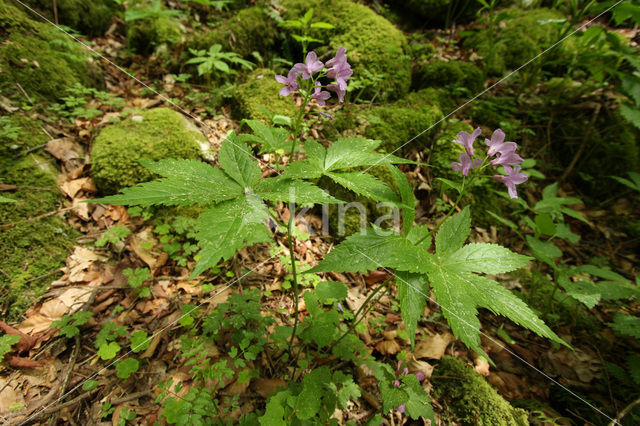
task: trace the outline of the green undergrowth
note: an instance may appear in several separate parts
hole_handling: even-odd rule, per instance
[[[268,69],[257,69],[247,75],[245,82],[237,87],[236,93],[232,100],[233,112],[237,119],[255,119],[270,122],[272,116],[276,114],[285,115],[292,118],[296,116],[297,110],[290,97],[283,97],[278,95],[282,85],[275,80],[275,72]]]
[[[60,275],[55,271],[63,266],[78,234],[58,214],[24,223],[28,219],[54,211],[63,206],[64,198],[56,183],[58,167],[55,161],[45,153],[32,153],[23,155],[23,149],[37,146],[47,141],[48,137],[44,134],[35,121],[22,116],[13,115],[11,120],[20,128],[16,141],[0,136],[0,183],[7,185],[14,185],[18,188],[8,193],[15,203],[0,204],[0,224],[18,223],[18,224],[0,229],[0,278],[0,302],[3,307],[5,319],[15,320],[48,288],[48,284]],[[20,148],[11,148],[13,144]]]
[[[49,20],[54,21],[53,9],[55,4],[57,11],[58,23],[78,30],[80,33],[91,36],[100,36],[108,29],[117,10],[117,2],[114,0],[93,0],[89,1],[81,0],[29,0],[25,3],[37,8],[39,12],[44,14]]]

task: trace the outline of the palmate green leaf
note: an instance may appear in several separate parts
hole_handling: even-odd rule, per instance
[[[424,249],[424,250],[428,250],[431,246],[432,240],[430,235],[429,235],[431,231],[426,224],[422,225],[413,226],[410,230],[406,236],[407,240],[413,244]]]
[[[358,172],[328,172],[325,174],[335,182],[359,195],[363,195],[376,201],[393,203],[399,205],[400,201],[395,193],[383,182],[371,175]]]
[[[143,162],[143,167],[163,177],[153,181],[139,184],[133,187],[122,189],[121,194],[90,200],[90,202],[110,203],[116,205],[128,205],[149,206],[153,205],[184,206],[196,204],[205,205],[234,198],[242,194],[242,188],[219,169],[197,160],[185,159],[166,159],[156,162]]]
[[[469,207],[467,206],[460,212],[452,216],[442,225],[435,237],[436,251],[440,257],[445,257],[459,249],[461,247],[468,237],[470,232],[470,216]]]
[[[512,252],[506,248],[496,244],[482,243],[471,243],[462,247],[446,258],[446,267],[453,270],[462,271],[495,274],[507,272],[523,267],[527,262],[533,258],[517,254]]]
[[[279,201],[294,202],[299,205],[332,203],[342,203],[342,201],[333,197],[320,188],[310,182],[290,179],[280,176],[281,177],[261,179],[253,189],[258,196],[265,200],[275,202]]]
[[[424,309],[426,304],[426,296],[429,290],[426,275],[410,273],[402,271],[396,271],[398,296],[400,304],[401,316],[410,339],[412,348],[415,346],[415,336],[417,329],[417,323],[424,313]]]
[[[480,345],[480,323],[477,317],[478,313],[476,306],[475,295],[464,283],[457,279],[458,273],[450,271],[443,267],[437,266],[429,272],[428,277],[436,300],[441,307],[444,316],[449,324],[454,335],[458,338],[471,349],[480,354],[486,356]]]
[[[268,241],[272,238],[264,223],[268,217],[267,207],[259,197],[253,194],[249,194],[236,199],[218,204],[209,208],[200,215],[196,227],[196,236],[201,250],[198,255],[199,261],[191,275],[190,279],[194,278],[210,267],[215,267],[220,260],[226,260],[232,257],[236,251],[253,244]]]
[[[244,188],[250,188],[258,182],[262,176],[262,172],[255,158],[253,157],[249,148],[245,143],[237,139],[236,135],[230,134],[222,145],[219,154],[218,161],[224,172]]]
[[[567,293],[568,295],[582,303],[590,309],[597,305],[601,299],[601,295],[597,286],[591,281],[572,281],[565,271],[558,276],[558,282]]]
[[[355,234],[348,237],[325,256],[325,258],[317,265],[306,272],[313,273],[334,271],[341,272],[365,272],[375,270],[382,267],[411,272],[424,272],[425,265],[432,262],[432,255],[410,243],[404,236],[379,229],[367,228],[363,235]]]

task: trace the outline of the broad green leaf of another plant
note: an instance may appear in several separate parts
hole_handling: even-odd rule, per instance
[[[16,200],[0,196],[0,203],[11,203],[16,202]]]
[[[0,337],[0,362],[3,361],[5,355],[11,351],[11,347],[17,343],[20,339],[20,335],[13,335],[5,334]]]
[[[128,358],[121,361],[116,364],[116,376],[122,379],[127,379],[134,373],[139,369],[139,364],[140,364],[138,360],[134,358]]]

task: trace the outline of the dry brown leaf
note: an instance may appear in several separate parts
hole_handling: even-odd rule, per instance
[[[57,159],[63,162],[68,170],[75,169],[84,163],[84,150],[81,144],[77,143],[75,139],[69,138],[60,138],[58,139],[54,139],[47,142],[45,150],[51,154]]]
[[[287,386],[287,382],[281,379],[277,378],[257,378],[252,380],[250,386],[253,391],[259,394],[262,398],[267,399],[271,395],[277,392],[279,388],[284,388]]]
[[[490,365],[488,361],[483,357],[477,357],[474,362],[475,366],[475,371],[479,374],[486,377],[489,376],[490,372]]]
[[[417,359],[413,353],[407,353],[407,367],[411,373],[422,372],[425,376],[426,379],[431,378],[434,368],[432,365],[425,361],[421,361]]]
[[[385,355],[389,354],[390,355],[394,355],[400,352],[401,348],[399,344],[394,340],[384,340],[377,343],[375,347],[380,353]]]
[[[16,368],[36,368],[42,365],[40,362],[26,358],[21,357],[17,356],[9,356],[6,358],[9,365]]]
[[[18,385],[14,379],[13,383],[7,383],[10,378],[0,378],[0,414],[4,414],[9,412],[12,406],[16,406],[20,404],[25,405],[25,401],[22,392],[16,392],[14,386]]]
[[[443,356],[447,347],[454,339],[453,335],[449,333],[442,334],[437,334],[426,338],[420,341],[413,352],[417,358],[441,359]]]
[[[22,353],[27,351],[33,347],[37,341],[37,339],[22,332],[10,326],[3,321],[0,320],[0,328],[5,333],[9,335],[20,335],[20,340],[16,344],[13,349],[19,353]]]

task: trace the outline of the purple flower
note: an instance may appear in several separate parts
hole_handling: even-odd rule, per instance
[[[298,88],[297,79],[299,73],[294,66],[289,72],[287,77],[280,75],[275,76],[276,81],[280,83],[286,85],[279,91],[280,96],[288,96],[291,92],[295,92]]]
[[[490,147],[487,152],[487,156],[493,156],[497,154],[497,153],[504,154],[508,152],[512,152],[516,150],[517,144],[513,142],[504,142],[505,137],[505,133],[500,129],[496,129],[492,135],[491,140],[485,138],[485,144]]]
[[[341,88],[338,84],[330,84],[326,86],[327,89],[334,92],[338,95],[338,98],[340,103],[344,102],[344,97],[346,93],[346,86],[345,88]]]
[[[464,131],[459,132],[457,136],[452,142],[457,143],[463,146],[469,156],[473,156],[474,154],[473,144],[475,140],[482,132],[480,128],[476,128],[471,135],[468,132]]]
[[[526,174],[520,172],[521,167],[518,165],[511,167],[505,164],[504,169],[508,176],[496,175],[493,176],[494,180],[504,183],[507,187],[509,196],[513,199],[517,199],[518,197],[516,189],[516,185],[526,182],[528,178]]]
[[[293,68],[299,73],[301,74],[303,79],[310,79],[311,75],[323,69],[324,65],[321,61],[319,61],[315,52],[311,51],[307,55],[304,63],[299,63],[295,64]]]
[[[315,99],[317,103],[321,106],[325,105],[326,101],[332,96],[329,92],[321,90],[321,86],[320,82],[316,81],[315,86],[315,90],[313,94],[311,95],[313,99]]]
[[[451,168],[455,171],[461,171],[463,176],[468,176],[469,171],[473,168],[477,168],[482,164],[482,160],[478,158],[472,160],[466,152],[460,154],[459,158],[460,162],[455,162],[451,164]]]
[[[347,61],[346,50],[344,47],[340,47],[337,52],[335,57],[327,61],[328,70],[327,71],[327,76],[334,79],[342,91],[346,91],[347,85],[346,81],[352,76],[353,72],[350,65]]]
[[[513,166],[517,164],[522,163],[523,161],[522,157],[521,157],[513,151],[507,151],[502,153],[498,153],[497,157],[490,162],[491,165],[496,166],[500,165],[507,166]]]

